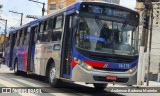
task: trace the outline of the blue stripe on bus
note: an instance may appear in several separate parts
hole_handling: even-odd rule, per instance
[[[114,69],[127,69],[135,67],[138,63],[138,59],[133,62],[129,64],[129,68],[125,67],[127,68],[120,68],[119,65],[120,64],[127,64],[125,63],[118,63],[108,62],[104,62],[110,65],[110,67],[108,68]],[[96,60],[92,60],[84,56],[78,52],[74,49],[73,52],[72,60],[74,60],[74,57],[76,57],[81,60],[87,60],[94,61],[97,62],[95,61],[99,62],[101,61]],[[73,68],[72,67],[72,69],[73,69]]]

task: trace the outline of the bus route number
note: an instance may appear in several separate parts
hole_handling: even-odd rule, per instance
[[[129,64],[119,64],[119,68],[124,69],[128,69],[129,68]]]

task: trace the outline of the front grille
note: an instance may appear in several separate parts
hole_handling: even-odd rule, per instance
[[[93,76],[94,80],[97,81],[102,81],[109,82],[113,82],[113,80],[106,80],[106,77],[98,76]],[[118,79],[114,81],[116,82],[123,83],[127,83],[128,82],[128,78],[116,78]]]
[[[129,70],[127,69],[115,69],[107,68],[103,68],[93,67],[94,69],[106,71],[110,71],[119,72],[124,72]]]
[[[124,58],[123,56],[119,57],[115,57],[114,55],[114,57],[110,56],[106,56],[94,55],[90,55],[89,57],[91,58],[89,59],[103,61],[107,62],[120,63],[130,63],[134,62],[137,58]]]

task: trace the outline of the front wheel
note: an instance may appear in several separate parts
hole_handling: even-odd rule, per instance
[[[60,80],[56,78],[56,71],[54,63],[52,63],[49,70],[49,83],[51,86],[57,88],[55,87],[60,87]]]
[[[104,90],[107,86],[108,84],[95,83],[93,84],[96,90]]]

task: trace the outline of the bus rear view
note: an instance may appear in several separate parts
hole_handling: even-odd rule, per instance
[[[139,14],[136,12],[127,8],[126,8],[116,5],[105,3],[91,3],[84,2],[86,3],[81,3],[78,19],[77,29],[75,33],[74,43],[72,55],[72,65],[73,69],[72,74],[72,80],[75,81],[90,83],[94,84],[95,88],[100,88],[104,89],[106,87],[107,83],[114,83],[130,85],[136,84],[136,79],[138,60],[138,30]]]

